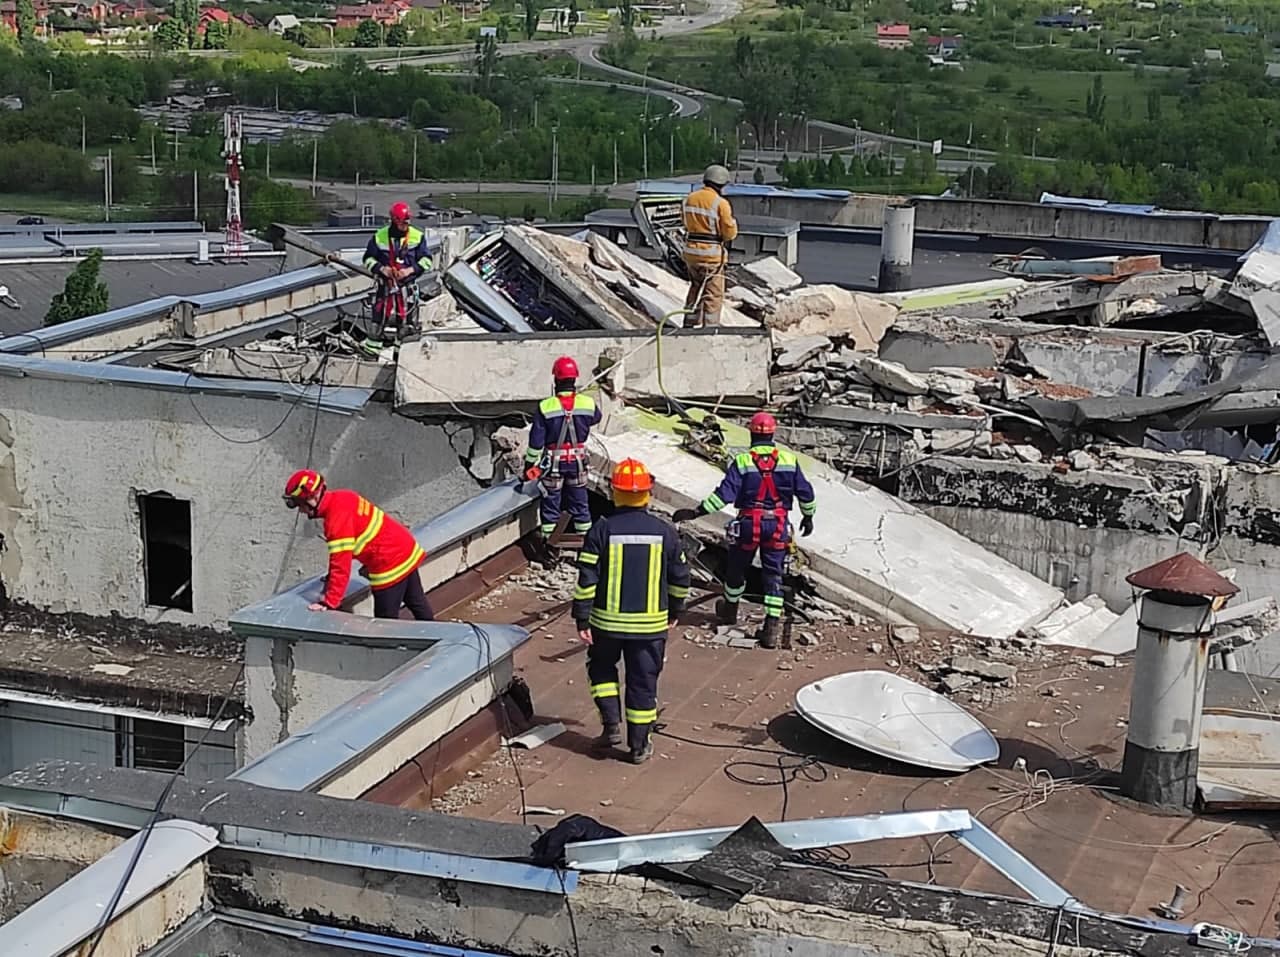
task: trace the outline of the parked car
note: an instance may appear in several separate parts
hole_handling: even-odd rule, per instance
[[[17,220],[17,225],[27,226],[40,225],[44,225],[44,218],[37,216],[25,216]]]

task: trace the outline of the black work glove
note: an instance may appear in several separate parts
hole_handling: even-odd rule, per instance
[[[673,514],[673,521],[677,523],[693,520],[704,513],[700,508],[682,508],[676,510]]]
[[[814,527],[813,516],[803,516],[800,525],[801,536],[806,537],[813,533]]]

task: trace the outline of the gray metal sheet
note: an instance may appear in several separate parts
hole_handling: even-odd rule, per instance
[[[29,377],[70,381],[108,383],[167,391],[230,395],[297,402],[331,413],[353,414],[363,409],[372,397],[374,390],[357,388],[310,385],[301,389],[288,383],[261,380],[204,378],[187,373],[102,363],[91,363],[26,356],[0,354],[0,376]],[[1,347],[9,340],[0,340]]]
[[[764,825],[770,834],[786,848],[800,850],[867,842],[876,840],[907,838],[966,831],[974,822],[967,810],[936,810],[808,820]],[[687,863],[699,860],[738,828],[732,826],[655,834],[568,844],[564,850],[568,866],[578,870],[607,873],[647,863]]]
[[[0,927],[0,952],[8,957],[51,957],[70,952],[92,934],[129,868],[142,834],[137,834],[54,890]],[[217,846],[216,830],[189,821],[171,820],[158,823],[147,838],[145,848],[129,878],[116,912],[121,914],[156,891]]]
[[[464,687],[485,680],[493,664],[511,656],[514,650],[530,638],[527,630],[513,625],[483,625],[480,633],[468,625],[452,623],[400,623],[405,629],[424,633],[427,641],[435,631],[444,638],[427,650],[233,774],[230,779],[283,790],[315,791],[403,727],[406,723]],[[494,687],[495,698],[501,690]]]
[[[298,859],[425,876],[434,878],[557,894],[571,894],[576,888],[578,875],[522,863],[493,860],[335,838],[300,835],[227,824],[221,829],[222,845]]]
[[[1036,900],[1057,907],[1071,907],[1084,909],[1074,897],[977,819],[973,817],[970,827],[954,831],[952,835],[954,839],[977,855]]]

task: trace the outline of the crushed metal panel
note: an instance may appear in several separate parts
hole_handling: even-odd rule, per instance
[[[974,822],[966,810],[935,810],[906,812],[766,824],[765,828],[779,843],[793,851],[890,839],[900,839],[967,830]],[[689,863],[702,859],[739,827],[719,827],[573,843],[564,847],[567,866],[576,870],[607,873],[647,863]]]
[[[1053,906],[1066,908],[1073,904],[1079,905],[1076,898],[1057,884],[1027,859],[974,817],[969,828],[953,832],[954,839],[980,857],[1013,883],[1036,900]]]
[[[222,829],[222,845],[284,857],[449,880],[562,895],[572,894],[576,888],[578,875],[522,863],[487,859],[399,846],[311,835],[302,835],[237,825],[223,825]]]
[[[1204,809],[1213,811],[1280,809],[1280,739],[1276,723],[1280,718],[1280,680],[1238,672],[1210,670],[1207,676],[1199,755],[1198,785]]]

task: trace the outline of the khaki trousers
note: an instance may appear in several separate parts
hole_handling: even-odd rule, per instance
[[[685,316],[684,327],[689,328],[719,324],[725,291],[725,264],[723,259],[718,261],[686,256],[685,261],[691,280],[684,308],[692,311]]]

